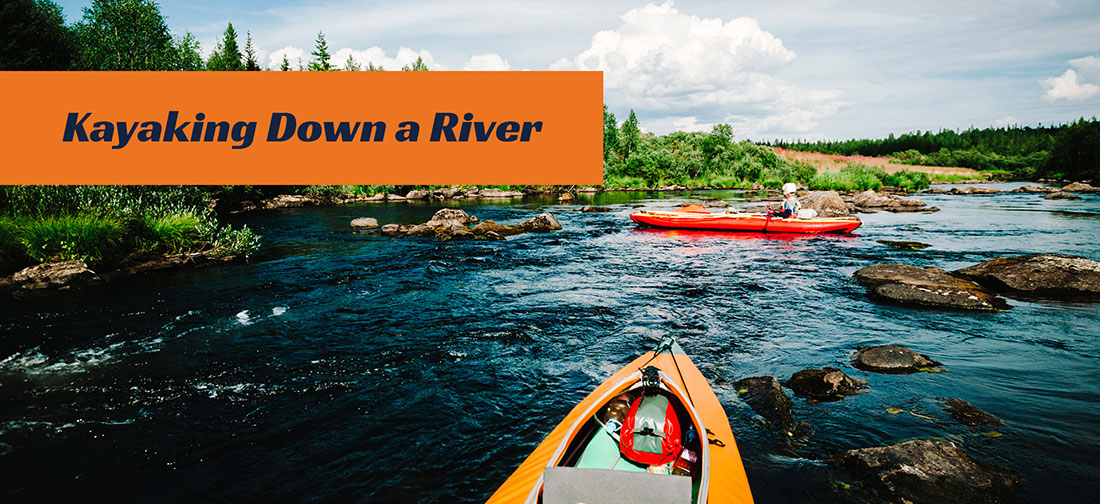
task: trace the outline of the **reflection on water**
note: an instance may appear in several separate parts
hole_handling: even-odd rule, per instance
[[[1001,313],[942,312],[874,304],[850,280],[851,272],[870,263],[894,261],[952,269],[1004,254],[1057,251],[1100,259],[1100,225],[1091,216],[1100,212],[1100,198],[1092,194],[1079,201],[1047,201],[1035,195],[919,196],[944,211],[934,214],[869,214],[855,235],[809,236],[636,229],[627,217],[635,204],[668,209],[690,198],[690,193],[634,193],[583,196],[571,207],[547,198],[508,203],[456,202],[480,218],[512,223],[541,210],[554,212],[566,230],[493,242],[441,242],[339,233],[353,217],[373,216],[383,223],[425,222],[438,205],[380,204],[292,209],[234,217],[264,234],[265,250],[250,264],[177,272],[90,295],[0,307],[0,465],[9,502],[98,494],[119,501],[254,501],[479,502],[487,497],[578,400],[610,374],[665,335],[675,335],[714,385],[731,419],[758,502],[845,502],[852,497],[832,491],[835,474],[819,460],[832,452],[917,437],[949,438],[980,458],[1013,468],[1024,476],[1021,502],[1092,500],[1100,457],[1100,386],[1095,382],[1100,354],[1097,304],[1011,300],[1014,309]],[[794,458],[784,455],[729,384],[741,377],[768,374],[784,379],[801,368],[834,365],[870,383],[869,393],[824,405],[794,399],[795,415],[813,425],[814,432]],[[876,375],[855,370],[847,363],[856,346],[902,343],[945,363],[946,374]],[[936,397],[960,397],[1005,420],[996,439],[955,423],[939,409]],[[880,239],[921,241],[933,246],[920,252],[894,250],[875,242]],[[578,213],[582,204],[611,206],[610,213]],[[706,195],[744,202],[748,193],[717,192]]]

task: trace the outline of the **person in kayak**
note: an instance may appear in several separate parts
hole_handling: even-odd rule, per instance
[[[795,194],[797,187],[794,183],[787,183],[782,186],[784,197],[783,206],[778,210],[773,211],[769,209],[769,214],[774,217],[781,218],[788,218],[796,215],[800,208],[800,204]]]

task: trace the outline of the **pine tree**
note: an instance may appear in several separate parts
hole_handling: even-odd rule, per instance
[[[383,67],[381,65],[375,66],[372,62],[368,62],[368,67],[364,70],[369,71],[384,71]]]
[[[257,71],[261,70],[256,58],[256,51],[252,43],[250,31],[247,32],[245,51],[246,56],[245,67],[245,71]]]
[[[175,69],[183,71],[198,71],[203,69],[204,65],[201,53],[201,46],[197,39],[188,30],[183,37],[179,37],[174,41],[174,45],[176,53],[176,60]]]
[[[423,62],[422,57],[418,56],[417,60],[412,64],[403,66],[402,69],[404,71],[428,71],[429,69],[425,63]]]
[[[282,62],[280,68],[281,71],[289,71],[290,67],[289,62],[285,53],[283,55]]]
[[[327,43],[322,32],[319,32],[316,42],[316,48],[311,54],[315,57],[315,61],[311,61],[309,64],[309,70],[314,71],[330,71],[334,69],[330,63],[331,55],[328,51]]]
[[[637,146],[640,136],[640,130],[638,126],[638,121],[634,111],[631,109],[629,117],[621,126],[619,143],[621,156],[625,159],[634,151]]]
[[[360,64],[355,61],[350,53],[344,65],[343,70],[346,71],[360,71],[362,68]]]
[[[218,45],[207,62],[207,69],[215,71],[238,71],[245,70],[245,66],[242,61],[243,57],[239,49],[236,39],[236,33],[230,21],[225,31],[223,39]]]

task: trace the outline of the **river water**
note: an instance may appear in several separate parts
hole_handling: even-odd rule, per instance
[[[1028,194],[920,197],[944,210],[931,214],[869,214],[854,236],[773,236],[639,230],[628,219],[631,203],[666,209],[703,194],[743,202],[745,193],[636,193],[602,194],[580,202],[611,206],[610,213],[582,213],[548,199],[509,204],[461,203],[462,208],[482,219],[515,222],[545,208],[566,227],[562,232],[523,235],[496,242],[441,242],[343,233],[353,217],[372,216],[382,222],[423,223],[439,206],[424,204],[371,204],[282,210],[233,216],[263,234],[264,250],[249,263],[168,273],[101,292],[0,307],[0,466],[5,502],[36,502],[75,497],[147,502],[332,501],[393,502],[483,502],[577,401],[618,368],[672,334],[712,382],[728,413],[757,502],[852,502],[823,458],[837,451],[924,437],[951,439],[977,458],[1012,468],[1023,476],[1020,502],[1082,502],[1095,500],[1100,463],[1100,304],[1011,298],[1012,309],[998,313],[940,311],[876,304],[849,277],[859,267],[889,260],[952,269],[1002,255],[1055,251],[1100,259],[1100,197],[1089,195],[1078,201],[1050,201]],[[815,429],[793,454],[785,451],[731,387],[738,378],[766,374],[785,379],[798,370],[832,365],[870,383],[869,393],[818,405],[794,398],[794,414]],[[882,376],[853,369],[849,361],[857,346],[889,343],[904,344],[945,363],[947,373]],[[1005,426],[974,429],[953,422],[938,406],[937,397],[959,397],[1004,420]],[[897,251],[875,240],[917,240],[933,245],[922,252]]]

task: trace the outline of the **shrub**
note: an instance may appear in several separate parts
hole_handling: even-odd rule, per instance
[[[192,214],[178,214],[161,217],[147,217],[142,221],[143,228],[138,236],[135,249],[149,251],[170,253],[174,254],[196,250],[201,248],[200,219]]]
[[[27,256],[25,247],[21,240],[21,233],[17,224],[14,220],[0,217],[0,275],[6,275],[15,272],[27,266],[31,265],[31,259]]]
[[[881,179],[883,184],[912,191],[924,189],[929,187],[931,182],[931,177],[926,173],[907,170],[900,170],[893,173],[885,174]]]

